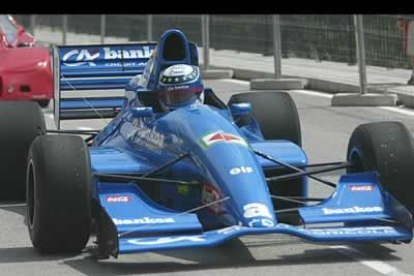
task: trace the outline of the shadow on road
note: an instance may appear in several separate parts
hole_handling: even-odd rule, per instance
[[[112,258],[108,260],[100,261],[94,260],[91,256],[86,256],[80,259],[65,260],[63,263],[71,267],[88,276],[117,275],[131,275],[193,271],[217,269],[255,267],[276,266],[287,266],[317,264],[342,263],[351,263],[355,261],[341,254],[334,249],[327,247],[316,249],[308,249],[302,250],[297,254],[287,254],[289,255],[277,254],[277,250],[271,250],[272,254],[263,259],[256,259],[251,253],[249,249],[251,247],[265,246],[268,247],[269,243],[261,245],[257,243],[247,247],[241,240],[234,240],[227,244],[216,248],[181,250],[174,250],[156,254],[152,253],[137,254],[126,256],[122,256],[117,260]],[[393,255],[393,251],[388,248],[381,245],[361,245],[368,250],[383,250],[384,261],[396,261],[401,259]],[[274,243],[276,247],[281,244]]]
[[[54,254],[44,255],[39,253],[31,246],[23,247],[0,248],[0,264],[5,263],[16,263],[33,262],[56,261],[71,258],[77,255],[71,254],[72,255],[66,254]]]

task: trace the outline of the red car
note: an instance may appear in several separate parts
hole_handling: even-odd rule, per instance
[[[47,107],[53,96],[53,81],[49,48],[35,46],[34,39],[31,35],[26,32],[24,28],[16,23],[12,16],[8,15],[0,15],[0,100],[35,100],[43,107]]]

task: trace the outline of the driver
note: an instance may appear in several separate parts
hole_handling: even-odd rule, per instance
[[[183,64],[177,64],[169,67],[162,71],[161,71],[158,84],[158,95],[161,106],[165,113],[180,107],[192,104],[198,101],[202,103],[204,99],[204,88],[199,68],[195,66]]]

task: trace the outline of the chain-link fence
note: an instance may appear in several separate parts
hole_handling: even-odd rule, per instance
[[[280,15],[280,25],[282,56],[282,73],[288,75],[291,65],[302,61],[304,67],[312,65],[322,70],[321,74],[335,78],[335,74],[341,74],[345,71],[350,73],[350,82],[357,82],[358,75],[356,51],[355,24],[353,15]],[[364,15],[363,20],[366,63],[369,83],[394,82],[398,83],[409,77],[411,66],[410,61],[404,50],[404,31],[398,28],[398,15]],[[272,15],[210,15],[209,24],[209,44],[211,49],[261,54],[265,61],[267,56],[273,55],[273,34]],[[202,24],[201,15],[152,15],[152,26],[148,29],[148,15],[105,15],[105,43],[111,43],[131,41],[147,41],[149,36],[148,30],[152,32],[150,36],[155,40],[167,29],[174,28],[181,29],[189,39],[202,46]],[[29,15],[15,15],[15,19],[35,34],[36,39],[41,42],[61,44],[64,39],[67,44],[77,44],[100,43],[101,39],[101,15],[67,15],[67,24],[65,29],[63,15],[36,15],[33,26],[33,17]],[[387,77],[383,79],[370,78],[374,71]]]

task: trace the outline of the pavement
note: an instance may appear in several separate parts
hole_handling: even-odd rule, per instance
[[[172,250],[164,252],[132,254],[97,262],[93,259],[88,251],[94,240],[93,236],[86,251],[77,255],[40,255],[32,247],[25,222],[25,204],[18,202],[0,202],[0,276],[32,276],[55,275],[74,276],[85,275],[89,276],[124,275],[172,275],[176,276],[195,275],[218,275],[228,276],[243,275],[283,275],[287,276],[302,275],[334,275],[338,276],[359,275],[365,276],[378,275],[397,275],[414,276],[414,264],[411,259],[414,254],[414,243],[401,245],[369,243],[355,244],[313,244],[290,236],[282,235],[249,236],[234,240],[222,246],[205,249]],[[345,157],[349,137],[356,126],[363,123],[387,120],[398,120],[406,124],[411,133],[414,134],[414,111],[398,107],[332,107],[330,103],[332,95],[308,90],[291,90],[291,94],[297,106],[301,123],[303,147],[307,153],[310,162],[343,161]],[[235,93],[249,91],[249,82],[230,79],[207,80],[206,85],[212,87],[225,103]],[[105,124],[104,120],[63,121],[63,129],[101,129]],[[309,192],[311,197],[325,197],[330,195],[333,191],[328,187],[311,181]],[[52,113],[52,104],[44,110],[47,127],[51,129],[55,128]],[[342,171],[337,174],[323,175],[327,180],[336,181]]]

